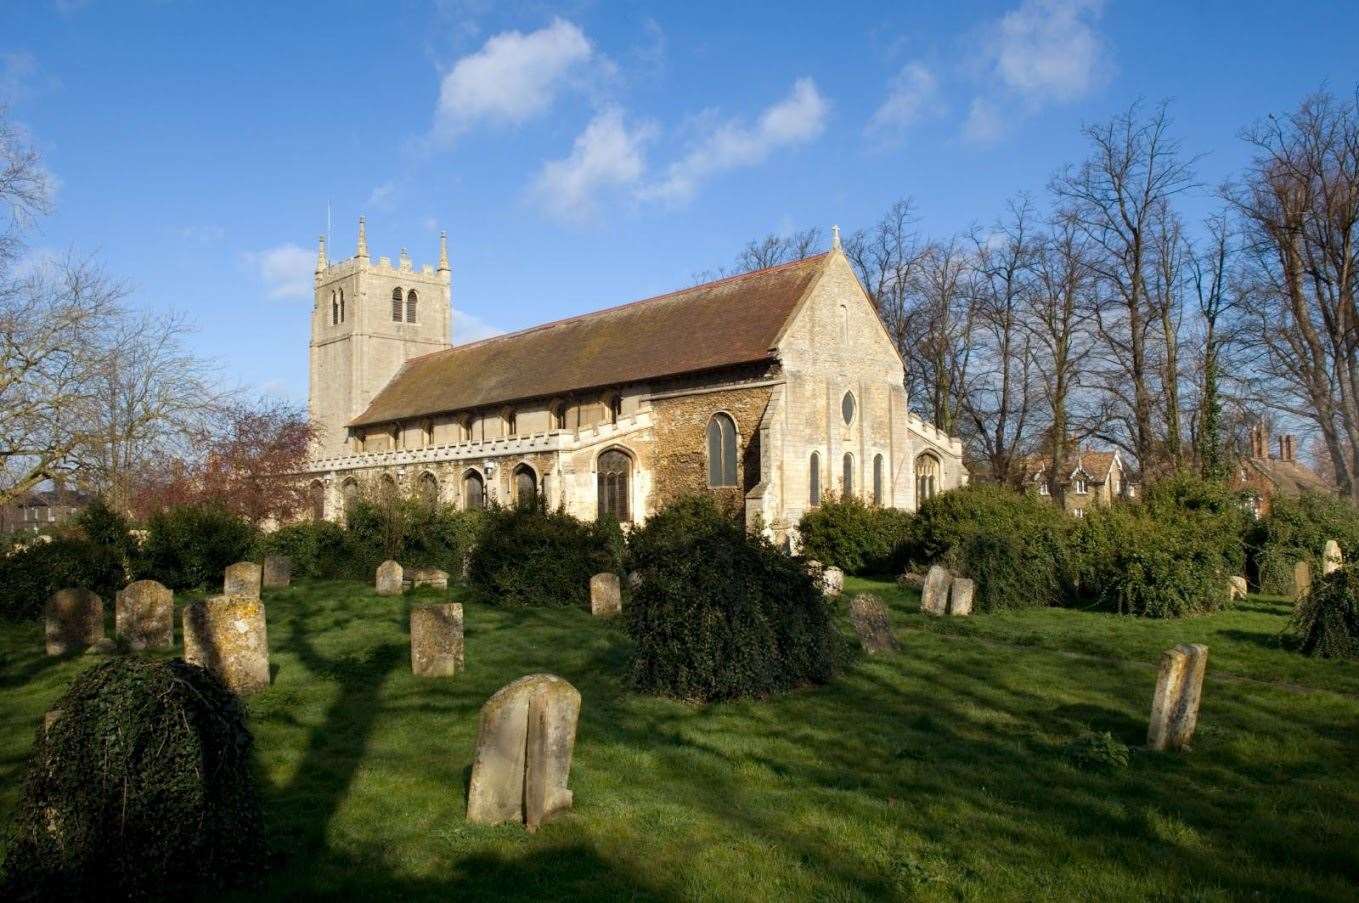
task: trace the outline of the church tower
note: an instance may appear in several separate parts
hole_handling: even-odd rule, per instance
[[[328,261],[324,235],[320,240],[315,273],[315,290],[311,329],[309,383],[309,415],[322,430],[314,456],[325,459],[349,453],[347,423],[366,409],[371,401],[408,359],[446,348],[451,344],[451,272],[448,261],[446,234],[441,234],[438,268],[426,265],[416,269],[404,247],[395,266],[384,256],[374,265],[368,255],[365,222],[360,216],[356,253],[352,258],[334,263]]]

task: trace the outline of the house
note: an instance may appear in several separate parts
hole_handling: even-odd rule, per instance
[[[1335,489],[1312,470],[1296,460],[1296,441],[1293,435],[1283,435],[1278,438],[1278,455],[1272,457],[1269,452],[1269,435],[1263,424],[1257,424],[1252,430],[1250,438],[1251,447],[1249,457],[1239,460],[1233,478],[1232,487],[1246,494],[1248,508],[1257,519],[1269,513],[1271,500],[1278,496],[1295,497],[1305,492],[1333,493]]]
[[[1120,498],[1132,498],[1135,494],[1135,483],[1129,479],[1118,451],[1094,451],[1081,448],[1072,453],[1068,460],[1069,471],[1058,483],[1060,503],[1066,512],[1080,518],[1091,505],[1107,505]],[[1049,459],[1045,456],[1033,456],[1025,464],[1025,487],[1042,497],[1051,498],[1050,482],[1048,478]]]
[[[92,496],[87,493],[55,486],[51,489],[30,491],[22,494],[0,508],[0,533],[26,532],[36,533],[62,523],[82,511],[92,500]]]
[[[322,435],[307,469],[313,517],[338,519],[361,492],[416,494],[466,508],[540,500],[587,520],[607,513],[626,523],[642,520],[682,493],[708,493],[734,514],[791,545],[800,515],[831,494],[857,496],[871,504],[914,510],[924,498],[967,481],[960,443],[909,411],[902,359],[842,251],[837,230],[830,250],[813,257],[462,345],[450,344],[452,274],[443,237],[437,267],[415,268],[404,250],[396,266],[387,257],[371,263],[362,218],[355,257],[331,264],[323,240],[318,251],[311,338],[309,410]]]

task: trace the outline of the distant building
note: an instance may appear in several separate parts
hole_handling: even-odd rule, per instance
[[[0,533],[24,532],[36,533],[56,525],[76,515],[93,500],[88,493],[58,487],[52,489],[31,491],[23,494],[0,509]]]
[[[1250,457],[1239,460],[1232,487],[1247,494],[1247,504],[1254,517],[1263,517],[1269,512],[1272,499],[1279,496],[1296,497],[1305,492],[1329,493],[1335,491],[1322,477],[1296,460],[1296,441],[1294,435],[1286,434],[1278,437],[1278,456],[1270,456],[1268,433],[1263,425],[1258,425],[1252,430]]]
[[[1087,509],[1094,505],[1107,505],[1119,498],[1131,498],[1135,493],[1135,483],[1128,479],[1120,454],[1116,451],[1093,451],[1081,449],[1071,455],[1068,462],[1069,471],[1058,481],[1058,491],[1063,509],[1074,516],[1082,517]],[[1044,455],[1028,458],[1025,471],[1025,488],[1044,498],[1052,498],[1047,470],[1051,462]]]

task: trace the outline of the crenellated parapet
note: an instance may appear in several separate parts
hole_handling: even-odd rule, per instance
[[[962,443],[958,437],[951,436],[931,423],[924,420],[914,412],[908,411],[907,416],[907,428],[912,432],[940,447],[949,450],[952,454],[962,456]]]

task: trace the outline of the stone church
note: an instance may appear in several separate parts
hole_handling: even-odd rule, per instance
[[[537,497],[582,519],[611,513],[624,523],[641,521],[681,494],[704,493],[781,542],[793,542],[800,515],[827,498],[854,495],[872,504],[913,510],[925,497],[967,481],[959,442],[909,412],[902,360],[835,238],[828,253],[467,344],[451,345],[451,275],[445,238],[441,236],[438,266],[415,267],[403,249],[397,263],[370,260],[362,218],[355,257],[331,263],[322,238],[317,258],[310,350],[309,414],[322,431],[308,469],[312,517],[340,519],[348,501],[362,493],[415,494],[465,508],[518,503]]]

